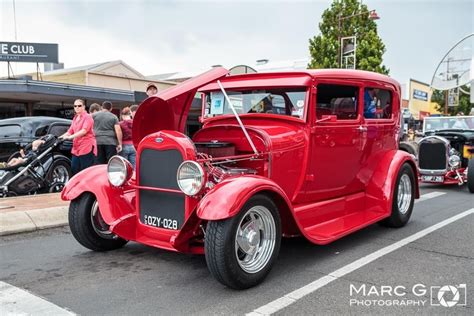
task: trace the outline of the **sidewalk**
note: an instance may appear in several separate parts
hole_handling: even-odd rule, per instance
[[[5,235],[42,229],[66,225],[68,220],[67,217],[69,202],[61,200],[60,193],[54,193],[52,194],[42,194],[30,196],[24,196],[4,198],[0,199],[0,236]]]

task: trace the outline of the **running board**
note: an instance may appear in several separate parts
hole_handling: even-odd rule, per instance
[[[327,244],[366,226],[370,225],[385,218],[390,215],[390,210],[386,206],[388,201],[381,201],[375,197],[369,195],[364,192],[357,192],[349,195],[315,203],[295,207],[295,218],[303,234],[311,241],[316,244]]]
[[[382,214],[379,212],[362,211],[356,212],[320,224],[305,228],[305,235],[310,237],[316,244],[327,244],[362,228],[377,222],[387,217],[388,214]]]

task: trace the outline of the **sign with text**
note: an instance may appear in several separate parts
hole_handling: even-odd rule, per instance
[[[428,93],[420,90],[414,89],[413,92],[413,98],[425,101],[428,101]]]
[[[47,63],[58,63],[58,44],[32,43],[8,42],[0,42],[0,61],[9,62],[24,62]]]
[[[458,106],[459,102],[459,88],[456,88],[448,90],[448,105],[449,107],[453,107]]]

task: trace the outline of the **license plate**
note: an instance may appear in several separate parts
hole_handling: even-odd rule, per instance
[[[173,230],[178,230],[179,225],[177,220],[158,217],[154,216],[144,215],[143,219],[143,223],[149,226],[151,226],[159,228],[163,228]]]
[[[444,182],[444,176],[422,176],[421,179],[422,181],[431,182]]]

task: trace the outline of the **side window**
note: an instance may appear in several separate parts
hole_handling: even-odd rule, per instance
[[[69,126],[67,125],[54,125],[50,127],[49,134],[55,135],[56,136],[60,136],[67,132],[67,131],[69,128]]]
[[[317,119],[321,119],[323,115],[336,115],[338,120],[349,120],[357,118],[357,110],[358,88],[354,86],[336,85],[321,84],[317,86],[317,100],[316,111]]]
[[[382,89],[370,88],[371,87],[364,89],[364,117],[370,119],[390,119],[392,116],[392,96],[390,91]]]
[[[41,126],[36,129],[35,133],[35,137],[39,137],[43,136],[47,134],[47,131],[49,127],[48,125],[44,125],[46,126]]]

